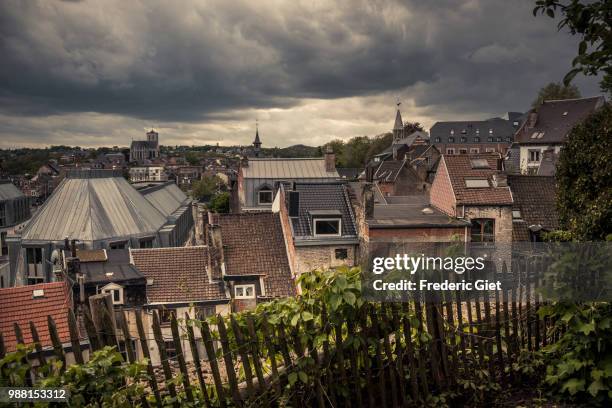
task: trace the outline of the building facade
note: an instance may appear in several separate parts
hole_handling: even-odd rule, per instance
[[[147,161],[154,160],[160,157],[159,142],[159,134],[153,129],[146,133],[146,140],[142,140],[132,141],[130,148],[130,162],[138,162],[142,163]]]

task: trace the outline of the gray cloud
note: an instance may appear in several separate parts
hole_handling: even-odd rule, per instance
[[[231,125],[256,115],[274,117],[278,131],[291,128],[291,121],[314,120],[323,112],[311,112],[306,105],[323,107],[344,116],[338,101],[357,98],[352,118],[343,119],[343,125],[326,121],[308,127],[314,136],[346,137],[371,131],[388,113],[383,107],[372,120],[355,128],[357,114],[372,116],[367,104],[384,99],[390,107],[398,96],[412,109],[409,114],[426,122],[464,115],[490,115],[527,108],[540,85],[563,77],[575,52],[576,40],[557,32],[553,20],[531,17],[532,1],[475,0],[455,1],[379,1],[363,0],[347,2],[315,1],[184,1],[180,3],[161,1],[91,1],[75,2],[11,0],[0,2],[0,133],[14,139],[31,127],[15,128],[14,118],[24,121],[63,115],[90,121],[95,134],[104,130],[100,116],[115,125],[137,126],[154,122],[164,124],[179,137],[182,123],[188,123],[195,141],[226,140],[231,136],[220,130],[219,123]],[[275,144],[284,145],[299,138],[272,132]],[[593,80],[581,80],[582,93],[591,94],[598,90]],[[38,142],[66,133],[66,128],[56,128],[45,136],[38,135]],[[70,121],[55,119],[57,126],[75,127]],[[331,101],[312,105],[317,100]]]

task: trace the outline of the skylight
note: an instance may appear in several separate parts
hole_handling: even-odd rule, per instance
[[[465,179],[466,187],[469,188],[485,188],[489,187],[489,183],[487,179]]]
[[[474,169],[490,169],[490,167],[487,159],[475,158],[477,159],[472,159],[470,160],[471,168]]]

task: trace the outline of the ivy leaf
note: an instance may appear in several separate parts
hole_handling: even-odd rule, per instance
[[[306,311],[303,311],[301,315],[303,321],[308,321],[313,320],[314,316],[310,312]]]
[[[298,377],[297,373],[293,372],[288,375],[288,379],[289,383],[291,386],[294,385],[298,378]]]
[[[331,307],[333,311],[337,310],[342,300],[342,298],[337,294],[332,294],[329,301]]]
[[[295,314],[292,318],[290,322],[291,326],[296,326],[298,322],[298,320],[300,316],[299,314]]]
[[[595,325],[594,321],[589,322],[591,323],[584,323],[579,327],[579,331],[586,335],[589,335],[590,333],[595,331]]]
[[[346,289],[346,288],[348,284],[346,277],[342,275],[338,275],[336,279],[336,283],[338,287],[342,290]]]
[[[585,380],[583,379],[571,378],[571,379],[565,382],[561,390],[562,392],[567,391],[573,396],[574,395],[580,391],[584,391]]]
[[[590,386],[588,387],[587,391],[595,398],[599,391],[605,391],[607,387],[599,380],[595,380],[597,381],[592,382]]]
[[[301,371],[299,371],[298,374],[300,381],[301,381],[305,384],[309,383],[308,382],[308,376],[305,372]]]
[[[343,293],[343,297],[346,302],[350,305],[352,306],[355,304],[356,298],[355,294],[349,291],[347,291]]]

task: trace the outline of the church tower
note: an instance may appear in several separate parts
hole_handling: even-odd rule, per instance
[[[404,128],[402,119],[401,114],[399,108],[400,103],[397,103],[397,109],[395,121],[393,129],[393,143],[396,143],[404,137]]]
[[[261,143],[258,131],[258,123],[256,123],[256,133],[255,138],[252,144],[253,144],[254,148],[254,155],[255,157],[259,157],[260,153],[260,150],[262,143]]]

